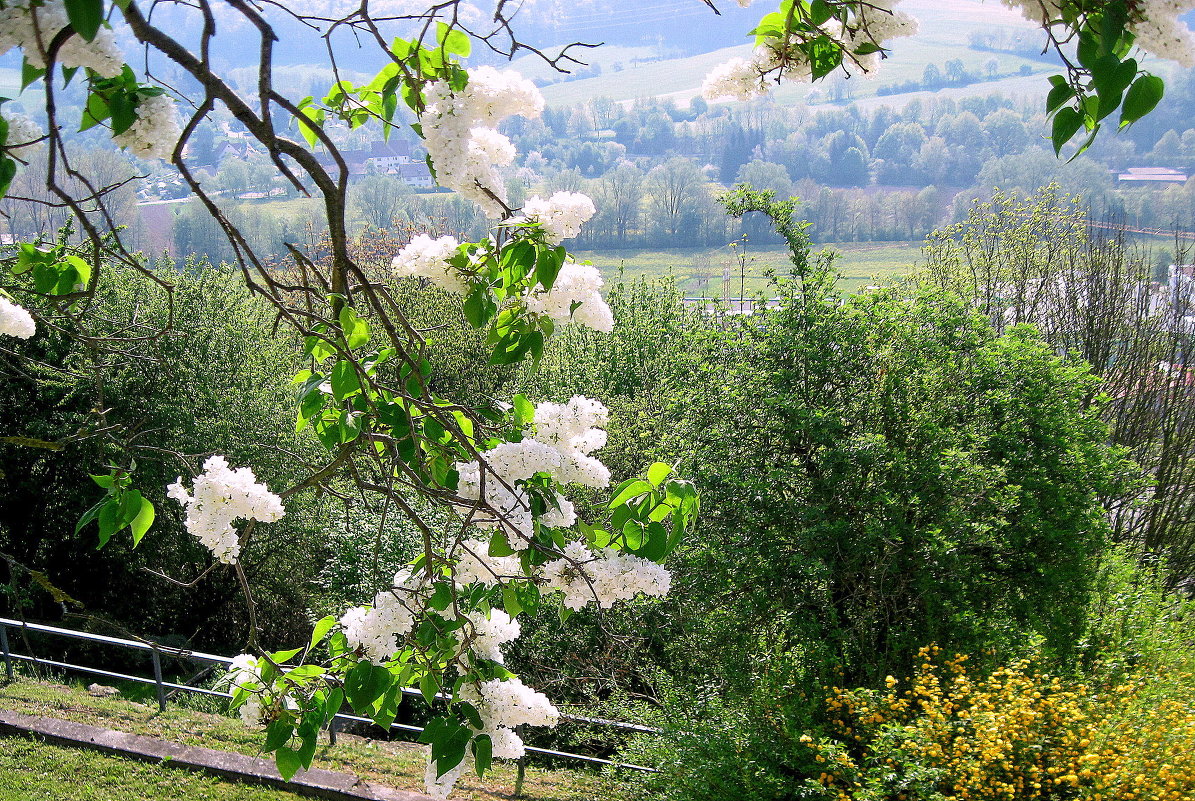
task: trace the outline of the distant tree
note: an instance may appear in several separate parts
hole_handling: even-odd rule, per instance
[[[604,228],[616,244],[625,245],[631,232],[640,228],[642,213],[641,209],[644,193],[644,173],[632,164],[624,163],[606,173],[592,185],[598,212],[593,223],[594,228]]]
[[[650,222],[652,227],[667,243],[678,244],[684,241],[684,234],[693,235],[695,226],[691,226],[687,233],[685,224],[697,210],[701,196],[705,191],[705,177],[693,160],[681,157],[675,157],[651,170],[647,178],[647,189],[650,195]]]
[[[941,71],[935,64],[929,63],[924,67],[922,78],[922,85],[927,89],[931,90],[939,88],[943,85],[943,80]]]
[[[413,194],[413,190],[395,176],[380,174],[366,176],[349,189],[349,206],[365,224],[375,229],[390,228],[403,214],[404,206]]]
[[[778,199],[786,199],[792,195],[793,189],[792,181],[783,165],[756,159],[742,166],[736,176],[735,183],[747,184],[760,191],[772,191]]]

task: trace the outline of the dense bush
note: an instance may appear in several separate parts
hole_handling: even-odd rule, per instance
[[[243,287],[239,274],[197,263],[182,271],[164,263],[158,267],[174,286],[171,298],[160,287],[116,271],[106,279],[93,305],[94,319],[106,321],[106,334],[123,342],[118,356],[96,360],[87,343],[48,333],[20,346],[33,368],[17,368],[15,361],[0,364],[5,390],[0,396],[6,435],[42,441],[43,446],[0,448],[0,471],[5,477],[5,491],[0,494],[0,549],[28,568],[37,569],[77,602],[61,607],[52,596],[31,586],[20,569],[12,573],[6,611],[12,614],[19,603],[34,618],[59,619],[64,610],[100,614],[139,632],[185,639],[197,633],[205,648],[223,650],[242,646],[243,613],[232,573],[217,570],[189,590],[144,572],[148,568],[188,582],[209,562],[208,550],[183,530],[181,506],[165,497],[166,485],[190,470],[179,456],[222,452],[235,464],[250,463],[272,488],[285,486],[300,460],[318,458],[307,439],[295,435],[289,381],[301,359],[298,348],[272,335],[273,315]],[[319,500],[301,495],[288,505],[287,519],[254,540],[243,561],[262,611],[263,634],[268,642],[294,640],[308,623],[300,580],[311,577],[322,561],[326,512]],[[95,524],[75,531],[81,515],[104,495],[87,474],[103,474],[124,439],[134,444],[136,482],[158,509],[155,532],[134,550],[127,538],[117,537],[98,553]]]

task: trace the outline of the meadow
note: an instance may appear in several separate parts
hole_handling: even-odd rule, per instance
[[[788,276],[791,268],[786,247],[778,245],[733,249],[729,247],[626,250],[578,251],[577,257],[591,262],[601,270],[608,285],[622,279],[672,279],[685,296],[735,297],[760,293],[773,295],[768,275]],[[874,283],[893,283],[909,273],[921,255],[921,242],[849,243],[815,243],[815,249],[826,248],[836,254],[836,264],[841,277],[841,286],[849,292]]]

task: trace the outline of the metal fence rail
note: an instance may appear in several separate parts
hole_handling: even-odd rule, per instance
[[[167,681],[162,675],[162,655],[227,667],[234,661],[229,657],[167,646],[148,641],[136,641],[0,617],[0,649],[8,681],[14,680],[14,663],[23,662],[155,686],[159,708],[164,711],[167,703],[167,690],[227,698],[231,698],[231,693]],[[8,634],[8,629],[67,638],[125,649],[150,653],[154,674],[152,678],[43,658],[13,651]],[[587,763],[614,766],[644,772],[656,772],[653,768],[586,755],[530,746],[526,746],[526,752],[557,758],[569,759]],[[658,734],[660,729],[625,722],[562,714],[561,720],[598,726],[637,733]],[[337,721],[374,724],[369,718],[337,712],[330,727],[333,735]],[[410,733],[423,732],[422,727],[395,722],[389,729]],[[402,693],[422,698],[422,692],[415,688],[404,688]]]

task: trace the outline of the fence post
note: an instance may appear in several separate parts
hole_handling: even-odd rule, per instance
[[[160,711],[164,712],[166,709],[166,699],[163,681],[160,654],[156,647],[151,652],[157,696]]]
[[[11,683],[14,679],[14,672],[7,635],[7,629],[5,625],[0,624],[0,650],[3,654],[7,679]]]

